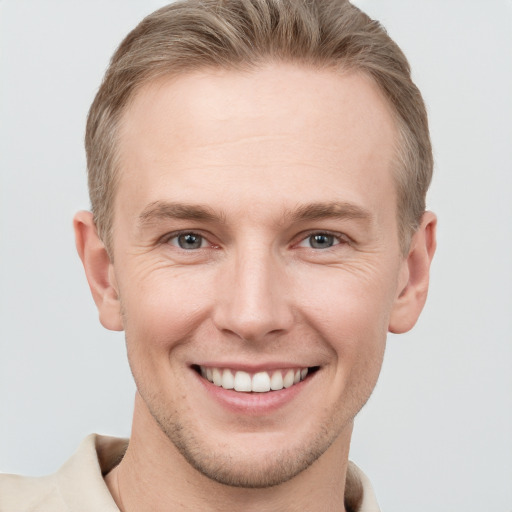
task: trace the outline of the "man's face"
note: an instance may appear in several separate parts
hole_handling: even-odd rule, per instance
[[[353,418],[367,400],[379,375],[392,308],[404,284],[404,261],[400,253],[396,219],[396,199],[392,171],[396,131],[390,110],[377,88],[367,77],[279,64],[248,72],[209,70],[149,84],[138,93],[124,117],[120,134],[121,176],[115,201],[113,271],[122,307],[129,359],[141,398],[134,414],[150,417],[192,465],[211,478],[231,485],[262,486],[287,481],[335,446],[348,445]]]

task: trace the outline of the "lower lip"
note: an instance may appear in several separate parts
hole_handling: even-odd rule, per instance
[[[271,391],[262,393],[254,392],[237,392],[233,390],[228,390],[213,384],[201,376],[196,371],[192,370],[201,384],[207,392],[218,403],[226,409],[234,413],[255,416],[267,414],[274,412],[294,400],[297,395],[302,392],[312,379],[314,374],[308,375],[306,379],[288,388],[284,388],[278,391]]]

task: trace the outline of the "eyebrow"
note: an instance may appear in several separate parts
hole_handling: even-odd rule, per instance
[[[369,210],[355,204],[346,202],[331,202],[327,203],[314,203],[300,206],[285,215],[285,217],[291,217],[293,222],[328,219],[338,219],[371,221],[373,216]]]
[[[193,220],[213,222],[224,221],[224,215],[220,215],[216,213],[210,208],[206,206],[160,201],[156,201],[146,206],[138,218],[140,228],[165,219],[176,219]]]
[[[168,219],[178,219],[225,223],[225,214],[216,212],[208,206],[164,201],[155,201],[146,206],[138,218],[140,228]],[[324,203],[318,202],[298,206],[294,209],[285,211],[283,217],[283,222],[290,221],[294,223],[326,219],[356,220],[371,221],[372,215],[368,210],[352,203],[344,202],[334,202]]]

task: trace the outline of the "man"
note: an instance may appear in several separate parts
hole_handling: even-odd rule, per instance
[[[88,116],[86,143],[92,212],[78,212],[74,222],[78,250],[104,327],[125,332],[128,357],[137,387],[131,441],[91,436],[57,474],[36,480],[7,476],[0,480],[0,510],[114,510],[377,511],[378,506],[366,476],[347,459],[354,418],[373,391],[382,363],[387,331],[402,333],[413,327],[426,300],[430,264],[435,248],[435,215],[425,211],[425,196],[433,169],[426,114],[421,96],[411,80],[406,59],[382,28],[346,1],[338,0],[299,2],[292,0],[207,0],[171,4],[149,16],[127,36],[115,54]]]

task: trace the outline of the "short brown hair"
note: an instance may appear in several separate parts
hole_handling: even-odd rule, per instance
[[[411,234],[416,230],[425,209],[425,196],[431,180],[433,161],[426,110],[421,94],[411,79],[409,65],[404,54],[379,23],[370,18],[347,0],[183,0],[171,4],[147,16],[123,41],[113,56],[100,88],[89,111],[85,141],[87,157],[89,191],[96,227],[107,248],[111,247],[113,210],[118,172],[116,155],[118,126],[127,104],[141,86],[162,75],[175,75],[206,67],[217,67],[231,69],[251,69],[268,60],[295,62],[318,68],[336,68],[357,70],[373,78],[393,108],[399,133],[395,178],[398,198],[397,211],[399,234],[402,250],[407,251]]]

